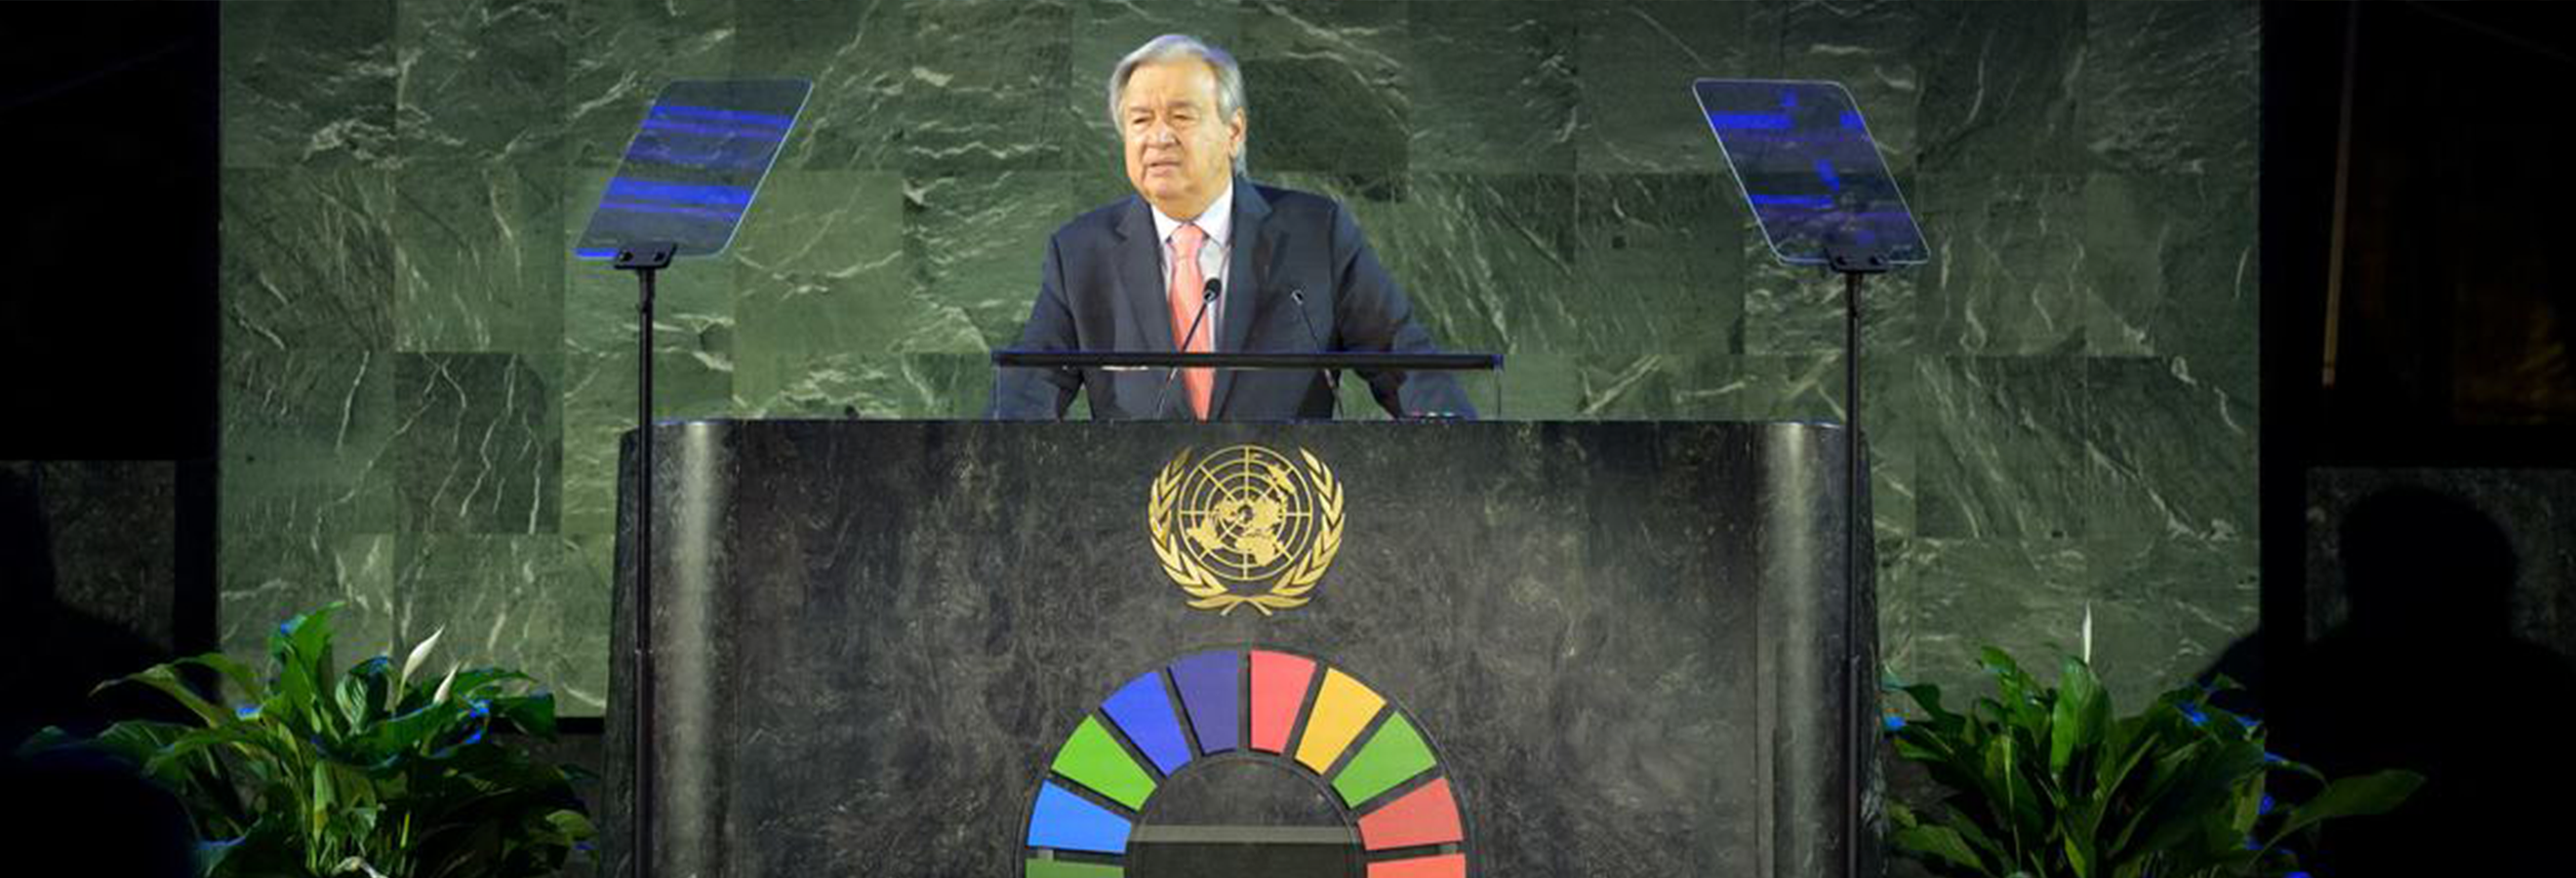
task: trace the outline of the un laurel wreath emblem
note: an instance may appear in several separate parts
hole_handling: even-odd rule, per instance
[[[1163,570],[1190,598],[1187,606],[1226,614],[1247,603],[1264,615],[1304,605],[1341,547],[1344,508],[1342,487],[1328,468],[1310,452],[1298,449],[1303,466],[1268,448],[1249,444],[1222,448],[1192,463],[1190,448],[1183,448],[1155,478],[1148,510],[1148,530]]]

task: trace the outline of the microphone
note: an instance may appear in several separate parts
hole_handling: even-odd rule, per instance
[[[1321,339],[1307,314],[1301,287],[1292,288],[1290,294],[1299,317],[1309,335],[1312,348],[1319,353],[1325,352]],[[1330,394],[1330,417],[1338,419],[1338,370],[1328,367],[1323,367],[1318,369],[1322,374]]]
[[[1213,304],[1217,301],[1222,292],[1222,283],[1220,278],[1208,278],[1204,285],[1202,302],[1187,332],[1176,340],[1176,350],[1186,353],[1188,340],[1193,337]],[[1181,367],[1176,365],[1167,374],[1166,381],[1157,397],[1156,403],[1152,410],[1156,415],[1160,413]]]

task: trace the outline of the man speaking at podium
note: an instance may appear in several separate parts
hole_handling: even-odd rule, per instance
[[[1413,322],[1406,298],[1376,259],[1347,210],[1322,196],[1254,184],[1243,177],[1247,127],[1242,72],[1227,52],[1189,37],[1168,34],[1148,42],[1119,61],[1108,82],[1109,108],[1122,140],[1125,171],[1137,195],[1084,214],[1058,229],[1049,242],[1036,303],[1018,344],[1023,351],[1434,352],[1429,334]],[[1094,419],[1263,420],[1328,417],[1334,412],[1332,379],[1320,370],[1157,369],[1128,371],[1010,368],[998,378],[990,414],[1003,419],[1058,419],[1085,389]],[[1360,372],[1381,405],[1398,417],[1473,417],[1473,411],[1456,382],[1444,372]]]

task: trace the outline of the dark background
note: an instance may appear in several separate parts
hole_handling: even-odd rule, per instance
[[[2265,4],[2262,15],[2260,452],[2262,632],[2222,662],[2238,675],[2278,691],[2285,672],[2351,620],[2332,539],[2349,507],[2394,485],[2428,485],[2492,523],[2515,562],[2508,620],[2480,637],[2542,646],[2534,662],[2576,630],[2565,525],[2576,513],[2576,298],[2558,263],[2571,185],[2555,123],[2576,64],[2570,14],[2557,4],[2367,4]],[[83,698],[86,682],[215,646],[214,476],[217,398],[218,26],[215,4],[0,4],[0,166],[15,175],[0,216],[0,467],[0,705],[0,738],[45,722],[94,723],[119,706]],[[2461,648],[2475,638],[2411,646],[2427,656]],[[2459,674],[2512,677],[2517,668],[2467,666]],[[2576,693],[2542,690],[2515,696],[2547,701]]]

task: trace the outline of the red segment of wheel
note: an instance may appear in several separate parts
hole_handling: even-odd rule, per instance
[[[1362,817],[1359,826],[1365,849],[1376,850],[1458,842],[1463,840],[1462,824],[1447,778],[1440,778],[1398,798]]]
[[[1284,752],[1316,667],[1314,660],[1288,654],[1266,651],[1252,651],[1251,656],[1251,702],[1250,707],[1251,745],[1254,749],[1274,753]]]

